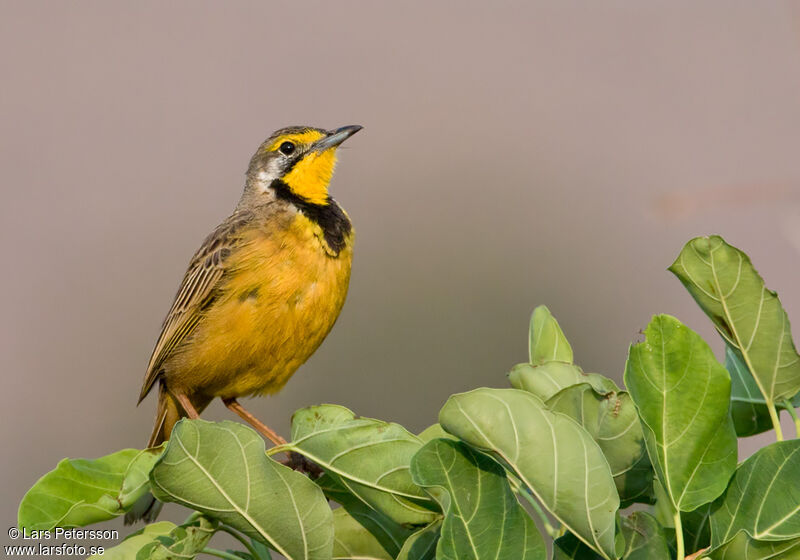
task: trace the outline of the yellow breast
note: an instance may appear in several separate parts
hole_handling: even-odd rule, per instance
[[[173,387],[185,386],[208,396],[233,397],[278,391],[320,345],[336,321],[346,298],[352,261],[352,233],[339,254],[332,256],[319,226],[298,212],[280,224],[267,223],[246,233],[239,248],[232,254],[220,295],[206,311],[191,340],[170,365],[170,382]]]

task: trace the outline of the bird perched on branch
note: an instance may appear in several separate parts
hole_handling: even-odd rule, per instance
[[[238,404],[237,397],[273,393],[281,389],[295,371],[312,355],[332,328],[346,299],[351,269],[353,230],[349,217],[328,192],[340,144],[360,130],[361,126],[347,126],[331,131],[308,127],[289,127],[277,131],[260,146],[250,161],[243,194],[234,212],[209,235],[193,257],[162,328],[147,369],[139,399],[139,403],[158,384],[158,404],[155,425],[147,446],[156,446],[169,438],[172,427],[182,417],[195,418],[216,397],[277,445],[286,441]],[[127,519],[149,515],[138,511]]]

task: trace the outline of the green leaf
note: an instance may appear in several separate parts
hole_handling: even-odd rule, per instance
[[[238,423],[228,421],[217,423],[183,419],[176,424],[164,453],[151,472],[151,484],[155,497],[163,501],[177,502],[219,520],[268,545],[291,560],[330,560],[333,543],[333,516],[321,490],[306,477],[266,457],[262,438],[252,430]]]
[[[463,443],[447,439],[437,439],[427,443],[412,459],[411,470],[414,481],[421,486],[428,488],[440,504],[445,514],[437,550],[437,558],[458,560],[463,559],[475,560],[505,558],[544,560],[547,554],[544,543],[534,523],[519,503],[509,485],[504,469],[492,459],[473,450]]]
[[[656,477],[654,483],[653,489],[656,500],[652,513],[660,524],[665,527],[670,527],[674,528],[675,524],[674,513],[675,511],[663,486]]]
[[[735,473],[726,492],[716,503],[711,519],[712,545],[717,548],[732,538],[742,530],[755,540],[770,541],[793,539],[800,537],[800,454],[800,439],[771,444],[761,449],[741,464]]]
[[[680,512],[686,554],[691,553],[710,546],[710,514],[713,506],[713,502],[704,505],[690,512]],[[675,526],[674,511],[669,497],[657,479],[654,482],[654,492],[656,499],[653,512],[655,518],[665,529],[669,534],[669,543],[674,552],[675,543]]]
[[[271,560],[272,556],[269,548],[263,543],[259,541],[254,539],[250,539],[250,543],[252,547],[256,553],[257,559],[266,560]],[[240,554],[244,554],[241,551]]]
[[[603,560],[603,557],[587,546],[573,534],[568,532],[556,539],[553,544],[553,560]]]
[[[549,361],[555,361],[573,363],[573,351],[558,323],[546,306],[542,305],[535,308],[530,321],[529,338],[529,355],[531,364],[539,365]]]
[[[653,471],[647,453],[644,438],[635,406],[627,392],[618,392],[598,393],[587,382],[565,388],[552,397],[545,403],[550,409],[567,415],[579,422],[599,445],[609,464],[623,507],[635,502],[652,503]]]
[[[703,310],[711,319],[728,345],[741,355],[766,400],[772,402],[791,397],[800,391],[800,359],[792,340],[789,321],[776,293],[769,290],[745,253],[729,245],[719,235],[692,239],[683,249],[670,269],[680,280]]]
[[[442,428],[440,424],[437,423],[430,426],[424,430],[417,436],[423,444],[428,442],[434,439],[440,438],[449,439],[455,439]]]
[[[737,435],[743,437],[758,434],[771,429],[773,426],[766,403],[755,381],[747,369],[747,367],[730,346],[726,346],[725,365],[731,376],[731,414]]]
[[[625,548],[622,556],[623,560],[670,560],[670,554],[667,539],[663,529],[654,517],[644,512],[635,512],[628,517],[621,518],[621,528],[625,543]]]
[[[713,501],[689,512],[681,512],[680,514],[685,546],[685,550],[688,554],[710,546],[710,516],[713,505]],[[657,499],[653,511],[654,516],[661,525],[670,532],[670,547],[675,546],[675,526],[674,511],[669,498],[662,486],[656,478],[654,482],[654,492]]]
[[[291,422],[291,439],[295,441],[325,430],[333,429],[356,418],[355,414],[345,407],[339,405],[327,404],[305,407],[298,410],[292,415]]]
[[[253,539],[249,539],[250,547],[253,551],[234,550],[228,549],[225,551],[244,560],[271,560],[272,556],[269,548],[261,542]]]
[[[393,560],[397,551],[390,553],[375,536],[353,517],[343,508],[339,508],[333,511],[334,525],[334,536],[333,559]]]
[[[340,504],[350,517],[354,519],[377,540],[381,547],[394,558],[397,554],[405,541],[413,532],[413,530],[398,524],[382,513],[373,509],[352,494],[335,478],[328,474],[324,474],[315,481],[328,498]]]
[[[737,435],[741,437],[753,435],[769,430],[773,427],[765,400],[752,376],[741,358],[730,346],[726,346],[726,356],[725,365],[731,376],[731,413],[736,429]],[[790,400],[795,407],[800,407],[800,393]],[[774,403],[779,408],[785,408],[782,403]]]
[[[18,512],[18,526],[31,530],[50,530],[56,527],[79,527],[111,519],[128,511],[138,499],[149,490],[148,473],[162,452],[161,447],[147,450],[125,449],[97,459],[64,459],[51,471],[38,480],[22,499]]]
[[[540,365],[520,364],[513,367],[509,374],[509,381],[514,388],[530,392],[545,401],[566,387],[582,383],[588,383],[600,393],[605,393],[613,391],[619,391],[619,387],[611,380],[599,374],[592,373],[586,374],[577,366],[562,362],[548,362]]]
[[[164,521],[150,524],[126,537],[121,543],[111,548],[105,549],[103,554],[97,554],[89,557],[87,560],[130,560],[134,559],[139,551],[146,546],[156,541],[157,537],[169,535],[176,525],[170,522]]]
[[[293,416],[293,441],[284,447],[302,454],[317,464],[351,493],[374,509],[383,513],[396,523],[417,525],[428,524],[437,517],[436,506],[429,496],[411,480],[409,469],[411,458],[422,446],[422,442],[400,425],[366,418],[358,418],[351,412],[338,406],[321,405],[299,410]]]
[[[700,507],[693,511],[681,513],[681,522],[683,530],[686,553],[695,552],[711,545],[711,540],[710,517],[713,504],[711,503]]]
[[[174,560],[178,558],[194,558],[203,550],[216,531],[218,523],[202,516],[200,516],[187,523],[172,529],[168,535],[159,536],[151,543],[147,544],[140,549],[136,555],[137,560]]]
[[[733,539],[721,547],[711,551],[704,558],[714,560],[800,560],[800,538],[787,541],[776,541],[772,542],[762,541],[757,541],[748,537],[745,533],[738,533]]]
[[[659,315],[654,317],[645,331],[645,341],[630,348],[624,379],[638,410],[651,462],[675,509],[682,511],[690,511],[713,500],[723,492],[736,466],[737,454],[736,435],[729,415],[730,393],[730,376],[716,360],[711,350],[700,336],[671,316]]]
[[[409,537],[405,542],[401,550],[395,560],[434,560],[438,541],[440,534],[442,522],[440,519],[421,529],[420,529]]]
[[[544,506],[571,531],[607,558],[614,558],[615,515],[619,505],[619,499],[609,467],[600,448],[582,426],[568,416],[548,410],[539,398],[527,392],[514,389],[481,389],[451,396],[440,412],[439,421],[445,430],[478,449],[489,453],[506,465],[535,495]]]
[[[650,515],[643,512],[635,512],[629,517],[620,518],[620,529],[624,546],[620,552],[620,559],[625,560],[671,560],[667,537],[662,526]],[[568,533],[554,541],[554,560],[603,560],[600,556],[589,548],[572,534]]]

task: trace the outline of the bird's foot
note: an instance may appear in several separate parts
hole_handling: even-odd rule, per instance
[[[287,452],[287,457],[279,462],[284,465],[289,467],[296,471],[306,474],[313,479],[319,478],[325,472],[317,464],[311,461],[304,456],[296,452]]]
[[[287,441],[241,406],[235,398],[226,398],[222,400],[226,407],[233,411],[246,421],[265,437],[277,446],[286,445]],[[289,451],[285,459],[281,460],[280,462],[296,471],[307,474],[313,479],[319,478],[323,474],[323,470],[319,466],[298,453]]]
[[[244,408],[235,398],[222,398],[224,405],[234,412],[247,422],[260,433],[276,445],[286,445],[286,440]]]

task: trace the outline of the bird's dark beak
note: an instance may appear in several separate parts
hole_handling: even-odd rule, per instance
[[[329,133],[329,135],[313,144],[312,150],[315,151],[321,152],[334,147],[337,147],[351,136],[361,130],[364,127],[357,125],[346,126],[341,127]]]

